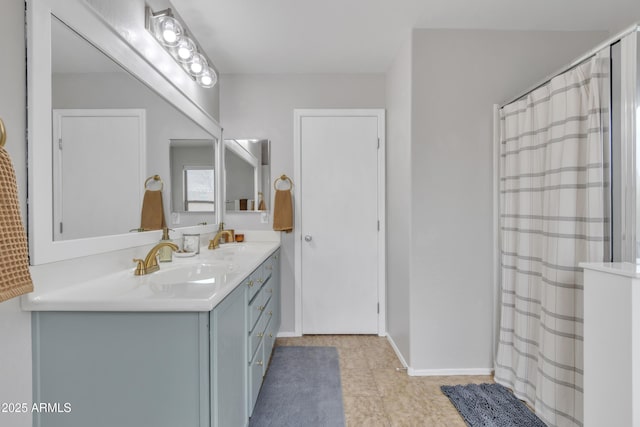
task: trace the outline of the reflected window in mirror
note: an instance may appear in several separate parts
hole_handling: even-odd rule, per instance
[[[270,199],[270,141],[265,139],[226,139],[224,143],[225,153],[224,161],[225,177],[225,211],[229,213],[236,213],[269,211],[268,203]]]
[[[215,141],[206,139],[171,139],[169,153],[170,160],[172,189],[171,208],[172,214],[181,213],[215,213]]]
[[[185,199],[184,201],[185,211],[190,212],[215,212],[214,187],[214,169],[204,169],[197,167],[185,167],[184,174]]]

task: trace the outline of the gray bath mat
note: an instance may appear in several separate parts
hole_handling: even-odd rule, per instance
[[[547,427],[524,403],[519,400],[506,388],[498,384],[470,384],[468,385],[442,386],[441,390],[451,401],[464,419],[468,426],[474,427]]]
[[[338,354],[336,347],[296,347],[280,346],[275,348],[271,363],[263,384],[249,425],[255,427],[317,426],[340,427],[345,425]]]

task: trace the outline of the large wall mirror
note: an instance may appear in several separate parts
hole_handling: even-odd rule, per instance
[[[269,210],[268,202],[270,201],[270,141],[265,139],[224,139],[225,187],[225,208],[227,213],[264,212]]]
[[[29,23],[37,22],[41,26],[30,25],[29,90],[30,143],[29,192],[29,227],[31,264],[38,264],[156,242],[158,232],[129,232],[139,228],[146,177],[154,175],[161,176],[165,222],[172,228],[219,223],[220,210],[215,207],[221,192],[215,174],[221,129],[216,122],[188,99],[132,49],[81,1],[53,0],[51,9],[34,2]],[[182,172],[176,175],[171,169],[182,162]]]

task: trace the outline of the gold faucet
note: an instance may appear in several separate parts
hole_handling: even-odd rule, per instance
[[[232,230],[218,230],[214,238],[209,242],[208,249],[216,249],[218,248],[220,243],[219,242],[221,237],[223,236],[227,236],[228,240],[226,241],[232,242],[234,239],[234,234]]]
[[[136,268],[134,272],[135,275],[144,275],[152,273],[160,269],[157,261],[157,257],[159,249],[166,246],[170,247],[172,250],[176,251],[180,248],[176,244],[169,242],[160,242],[151,249],[144,260],[140,259],[133,259],[134,262],[138,262]]]

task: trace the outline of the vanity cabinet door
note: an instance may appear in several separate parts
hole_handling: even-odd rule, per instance
[[[206,427],[210,426],[209,399],[209,369],[208,332],[209,313],[67,312],[34,312],[32,317],[34,360],[34,402],[60,402],[60,412],[33,412],[33,427],[137,427],[144,426],[165,427],[188,426]],[[69,411],[65,411],[64,403],[70,404]]]
[[[212,407],[212,426],[227,427],[240,427],[247,425],[247,383],[246,379],[247,371],[247,337],[245,320],[246,298],[245,294],[246,288],[240,285],[218,305],[211,313],[211,364],[212,378],[211,385]]]

